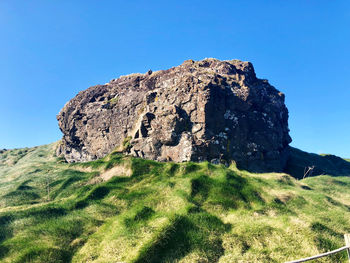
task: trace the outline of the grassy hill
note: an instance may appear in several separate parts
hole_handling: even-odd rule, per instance
[[[350,177],[333,177],[325,175],[298,180],[286,174],[254,174],[237,170],[234,165],[227,167],[206,163],[161,163],[123,156],[115,152],[101,160],[80,164],[67,164],[54,155],[56,143],[44,146],[6,151],[0,154],[0,262],[221,262],[282,262],[316,254],[343,246],[343,233],[350,233]],[[341,253],[315,262],[346,262],[346,253]]]

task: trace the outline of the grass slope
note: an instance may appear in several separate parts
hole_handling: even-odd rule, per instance
[[[101,160],[82,164],[67,164],[53,155],[56,143],[35,148],[11,150],[0,154],[0,262],[228,262],[282,262],[316,254],[343,246],[343,233],[350,233],[350,177],[332,177],[324,175],[298,181],[286,174],[253,174],[238,170],[232,165],[228,168],[207,163],[160,163],[112,154]],[[341,253],[315,262],[346,262],[346,253]]]
[[[287,173],[291,175],[296,178],[301,179],[304,177],[305,169],[307,167],[314,167],[312,174],[314,176],[320,175],[345,176],[350,176],[350,166],[349,159],[343,159],[337,156],[328,154],[317,154],[305,152],[295,148],[289,146],[290,150],[290,154],[285,171]]]

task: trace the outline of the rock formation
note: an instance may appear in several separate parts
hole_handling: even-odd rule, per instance
[[[115,79],[104,85],[93,86],[82,92],[66,104],[57,117],[63,136],[62,142],[57,151],[57,155],[63,155],[68,162],[88,161],[100,158],[114,150],[119,150],[133,156],[160,161],[202,161],[207,160],[215,163],[235,160],[239,168],[257,172],[268,171],[283,171],[288,157],[288,145],[291,141],[288,126],[288,111],[284,103],[284,95],[272,86],[265,80],[257,78],[251,63],[237,60],[225,61],[214,59],[205,59],[197,62],[191,60],[185,61],[182,65],[165,70],[155,72],[149,71],[145,74],[132,74]]]

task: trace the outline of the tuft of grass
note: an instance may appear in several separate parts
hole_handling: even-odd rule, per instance
[[[129,136],[125,138],[122,143],[123,150],[121,151],[126,151],[130,149],[131,148],[131,144],[130,142],[132,138],[133,137]]]

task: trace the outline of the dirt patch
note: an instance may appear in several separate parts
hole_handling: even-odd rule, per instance
[[[286,204],[289,201],[295,197],[295,193],[291,191],[277,191],[273,190],[270,192],[274,197],[275,195],[275,201],[277,202]]]
[[[113,177],[116,176],[130,177],[132,175],[132,171],[130,165],[126,164],[121,164],[123,165],[116,166],[102,173],[100,176],[101,177],[103,181],[107,181]]]
[[[289,192],[285,193],[281,193],[276,195],[276,196],[281,202],[285,204],[286,203],[290,200],[295,196],[293,193]]]
[[[112,178],[117,176],[118,177],[129,177],[132,175],[131,164],[127,163],[126,163],[114,167],[103,172],[99,175],[100,176],[95,177],[89,181],[89,184],[94,184],[110,180]]]

